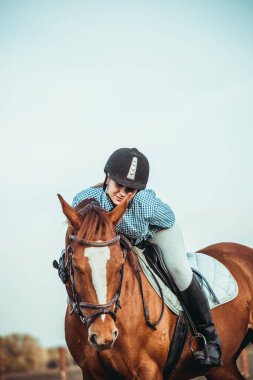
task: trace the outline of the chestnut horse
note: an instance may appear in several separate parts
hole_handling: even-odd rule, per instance
[[[110,212],[103,210],[96,201],[82,201],[75,210],[59,195],[63,211],[68,220],[65,262],[69,277],[66,287],[69,298],[65,320],[65,334],[68,347],[73,357],[81,369],[85,380],[121,380],[125,379],[162,380],[164,367],[178,317],[166,307],[163,317],[155,330],[151,329],[145,322],[140,294],[139,285],[131,261],[121,248],[115,227],[126,210],[131,194],[128,194],[123,201]],[[222,366],[212,369],[206,373],[197,369],[194,364],[189,346],[190,334],[187,338],[182,354],[170,378],[176,380],[190,379],[202,375],[209,380],[235,380],[244,379],[237,369],[236,361],[241,351],[253,338],[253,249],[242,245],[230,243],[219,243],[200,250],[219,260],[231,271],[239,286],[239,294],[235,299],[212,310],[212,314],[222,343]],[[161,299],[141,273],[144,294],[149,308],[151,320],[158,320],[161,309]]]

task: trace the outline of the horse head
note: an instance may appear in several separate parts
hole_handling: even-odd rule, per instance
[[[125,259],[119,243],[119,236],[115,233],[115,228],[124,213],[133,194],[129,193],[121,203],[110,212],[106,211],[100,207],[97,201],[91,199],[80,202],[76,209],[73,208],[58,194],[62,207],[63,212],[68,220],[68,227],[66,235],[66,247],[65,264],[68,272],[69,278],[68,282],[66,286],[69,297],[69,301],[73,310],[83,324],[88,328],[88,341],[91,346],[100,351],[108,349],[112,347],[118,335],[118,330],[115,324],[117,310],[120,305],[119,302],[123,273],[123,267]]]

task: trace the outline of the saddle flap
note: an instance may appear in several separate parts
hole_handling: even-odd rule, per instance
[[[163,282],[167,287],[171,288],[171,283],[168,278],[167,269],[164,262],[161,248],[156,244],[147,242],[146,245],[145,249],[143,252],[144,255],[146,260],[150,267],[153,271]]]

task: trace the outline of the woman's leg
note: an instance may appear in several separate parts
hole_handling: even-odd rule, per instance
[[[166,266],[174,281],[180,291],[183,291],[188,288],[192,280],[193,273],[190,266],[187,256],[184,243],[183,237],[180,228],[176,222],[171,228],[162,230],[156,233],[153,238],[149,239],[150,242],[158,245],[161,249],[163,254],[163,258]]]

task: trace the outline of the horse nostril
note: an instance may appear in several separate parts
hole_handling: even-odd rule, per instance
[[[96,344],[97,344],[97,334],[92,334],[90,338],[91,343]]]

